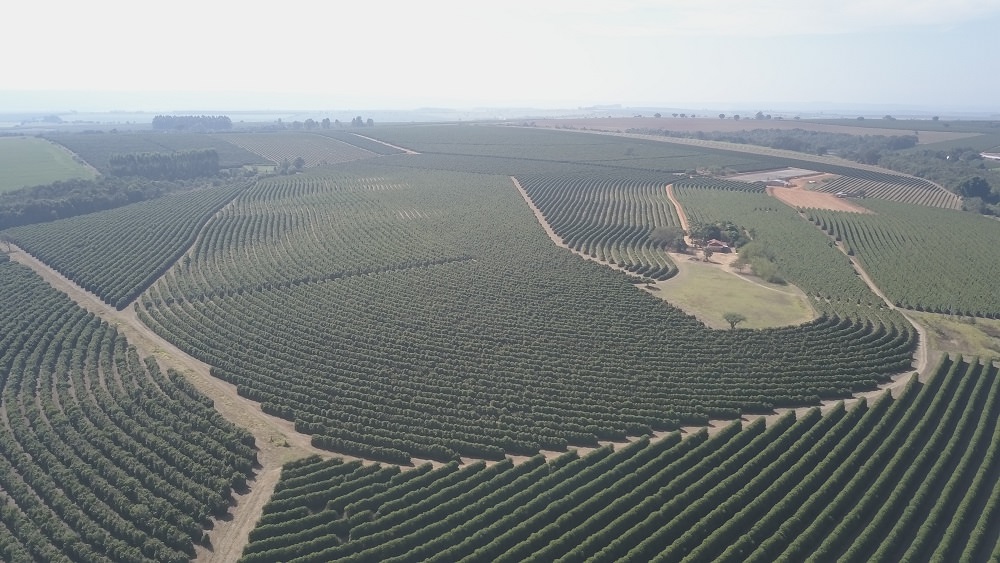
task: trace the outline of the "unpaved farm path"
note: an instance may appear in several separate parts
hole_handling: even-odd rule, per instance
[[[77,285],[34,257],[11,244],[10,258],[29,267],[55,288],[65,293],[82,307],[116,327],[143,356],[153,356],[163,368],[173,369],[182,374],[204,394],[213,400],[216,410],[229,421],[252,432],[256,441],[260,466],[254,479],[248,483],[249,491],[243,494],[234,494],[235,504],[230,510],[231,518],[217,520],[210,534],[213,546],[210,550],[197,545],[198,561],[215,562],[230,562],[238,559],[257,520],[273,492],[279,477],[282,463],[314,453],[328,458],[334,453],[313,447],[310,442],[310,437],[294,431],[294,423],[262,413],[258,404],[237,394],[235,386],[211,376],[208,365],[192,357],[158,335],[140,321],[132,307],[120,312]]]
[[[421,153],[406,148],[395,145],[370,137],[356,133],[351,133],[354,135],[389,147],[395,149],[402,151],[406,154],[416,155]]]
[[[819,407],[824,414],[843,402],[848,407],[863,399],[872,400],[887,392],[898,395],[916,373],[924,376],[929,363],[926,334],[922,326],[917,323],[904,312],[900,311],[918,331],[918,347],[915,353],[917,364],[914,368],[894,377],[891,382],[881,385],[875,390],[856,394],[852,399],[822,401]],[[550,239],[558,246],[568,248],[555,233],[540,211],[533,203],[516,178],[510,177],[513,183]],[[799,417],[816,407],[780,408],[769,414],[744,414],[740,419],[745,423],[764,417],[768,426],[792,410]],[[733,420],[713,419],[705,426],[682,427],[684,433],[694,433],[706,428],[711,436],[734,422]],[[666,187],[667,197],[676,208],[683,230],[688,231],[688,220],[683,208],[675,197],[672,184]],[[885,301],[890,308],[898,310],[875,285],[853,257],[849,257],[859,273],[875,294]],[[682,263],[677,257],[682,255],[671,255],[680,268]],[[587,255],[574,251],[574,253],[588,259],[596,261]],[[668,432],[656,433],[655,438],[661,438]],[[738,277],[747,281],[743,276]]]

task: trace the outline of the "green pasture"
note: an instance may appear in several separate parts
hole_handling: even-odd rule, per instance
[[[92,169],[75,161],[69,152],[43,139],[32,137],[1,137],[0,142],[0,193],[20,188],[76,178],[91,178],[95,176]]]
[[[802,291],[791,285],[781,285],[771,284],[752,276],[736,273],[727,265],[690,260],[674,256],[680,272],[674,278],[657,283],[653,292],[675,306],[696,317],[710,327],[729,330],[729,323],[725,321],[724,315],[729,312],[743,314],[747,320],[739,324],[737,328],[766,328],[801,324],[817,317],[807,297]]]
[[[965,357],[1000,357],[1000,320],[929,313],[923,313],[911,311],[906,313],[926,328],[930,350],[954,354],[961,354]]]

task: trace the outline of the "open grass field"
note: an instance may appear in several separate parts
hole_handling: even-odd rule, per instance
[[[942,352],[967,356],[994,357],[1000,358],[1000,320],[916,312],[909,313],[926,327],[930,342],[930,348]]]
[[[93,169],[74,160],[73,155],[63,148],[40,138],[32,137],[0,137],[0,192],[76,178],[91,178],[96,175]]]
[[[782,285],[769,283],[749,275],[736,273],[729,266],[718,261],[722,256],[713,257],[713,263],[705,263],[696,257],[674,254],[673,258],[680,272],[673,278],[656,284],[656,290],[664,299],[696,317],[710,327],[718,329],[728,329],[730,324],[723,318],[728,311],[744,315],[747,320],[737,326],[742,329],[756,329],[801,324],[814,319],[816,315],[807,296],[800,289],[788,284]]]

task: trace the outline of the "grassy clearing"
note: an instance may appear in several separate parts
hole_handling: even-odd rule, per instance
[[[908,311],[907,314],[913,317],[926,327],[931,350],[949,353],[959,353],[967,357],[973,355],[983,357],[989,356],[1000,357],[1000,320],[965,317]]]
[[[0,137],[0,193],[24,187],[50,183],[55,181],[66,180],[73,178],[91,178],[95,175],[92,169],[75,161],[70,153],[58,146],[43,139],[32,137]]]
[[[729,325],[722,316],[728,312],[740,313],[748,319],[737,326],[740,328],[765,328],[800,324],[817,317],[807,296],[795,286],[770,284],[749,276],[737,275],[724,265],[689,260],[680,255],[675,261],[679,268],[678,276],[657,284],[655,293],[672,304],[693,315],[711,328],[728,329]]]

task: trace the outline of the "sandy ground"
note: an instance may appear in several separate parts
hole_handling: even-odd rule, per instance
[[[727,119],[720,119],[716,115],[694,118],[675,118],[668,116],[657,118],[651,116],[636,118],[605,118],[551,119],[533,120],[537,127],[588,129],[594,129],[623,132],[628,129],[637,128],[660,129],[683,132],[724,132],[728,133],[759,129],[776,129],[783,130],[800,129],[811,131],[857,135],[884,135],[889,136],[912,135],[914,130],[867,127],[813,123],[806,121],[797,121],[793,119],[769,120],[747,119],[752,116],[743,115],[741,121],[734,120],[729,114]],[[928,130],[918,130],[919,144],[927,144],[978,136],[981,134],[975,133]],[[939,128],[943,125],[927,122],[927,128]]]
[[[848,198],[839,198],[833,194],[807,190],[800,187],[767,187],[766,190],[768,194],[789,206],[795,209],[805,209],[809,208],[867,214],[873,214],[870,210],[859,205]]]

